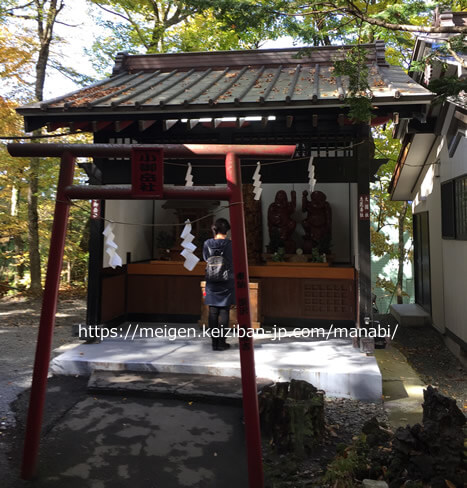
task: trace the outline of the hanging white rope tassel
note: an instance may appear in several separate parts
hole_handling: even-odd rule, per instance
[[[185,226],[180,236],[183,240],[181,245],[184,249],[180,254],[185,258],[184,267],[191,272],[199,261],[199,258],[195,255],[193,253],[196,247],[192,242],[195,236],[191,234],[192,228],[189,218],[185,222]]]
[[[185,186],[188,187],[192,187],[193,185],[192,167],[191,163],[188,163],[188,167],[185,178]]]
[[[122,261],[121,257],[117,253],[118,245],[114,242],[115,235],[113,232],[114,224],[107,222],[104,229],[103,234],[105,236],[104,243],[105,251],[109,256],[109,266],[115,269],[118,266],[122,266]]]
[[[317,181],[315,177],[315,168],[313,162],[313,156],[311,156],[309,162],[308,169],[309,185],[310,193],[313,193],[315,185]]]
[[[260,200],[261,195],[262,191],[261,184],[261,175],[260,173],[261,165],[258,161],[256,169],[253,176],[253,186],[254,200]]]

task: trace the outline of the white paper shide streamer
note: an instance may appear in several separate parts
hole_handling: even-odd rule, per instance
[[[192,187],[193,185],[192,167],[191,163],[188,163],[188,166],[185,178],[185,186],[188,187]]]
[[[313,156],[311,156],[309,162],[308,169],[309,185],[310,193],[312,193],[317,182],[316,178],[315,177],[315,168],[313,164]]]
[[[253,186],[254,200],[260,200],[261,195],[262,191],[261,184],[261,175],[260,173],[261,165],[258,161],[256,169],[253,176]]]
[[[188,218],[185,222],[185,226],[181,234],[182,241],[181,245],[183,248],[181,255],[185,258],[184,267],[191,272],[199,261],[199,258],[193,254],[196,248],[196,247],[192,242],[195,237],[191,232],[192,230],[192,226]]]
[[[115,235],[113,232],[114,224],[107,222],[104,229],[103,234],[105,236],[104,243],[105,251],[109,256],[109,267],[115,268],[118,266],[122,266],[122,261],[121,257],[117,254],[118,245],[114,242]]]

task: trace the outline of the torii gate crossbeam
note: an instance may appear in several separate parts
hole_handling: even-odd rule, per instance
[[[142,199],[133,195],[129,185],[93,186],[73,186],[74,169],[76,157],[130,157],[132,148],[153,149],[162,149],[165,156],[172,158],[198,158],[225,159],[227,187],[164,187],[162,199],[216,199],[229,201],[236,294],[237,302],[248,303],[248,307],[237,307],[238,321],[240,328],[251,329],[249,293],[249,281],[242,190],[240,157],[267,159],[290,159],[294,154],[295,146],[259,145],[203,145],[199,144],[185,145],[121,145],[99,144],[8,144],[8,151],[14,157],[60,157],[61,160],[47,270],[36,350],[23,454],[21,478],[29,479],[35,474],[38,455],[46,392],[48,372],[67,226],[71,199]],[[248,334],[240,334],[239,342],[249,484],[249,488],[263,488],[264,484],[253,340]]]

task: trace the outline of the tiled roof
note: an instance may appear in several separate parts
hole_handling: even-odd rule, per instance
[[[206,112],[214,113],[263,108],[282,109],[316,107],[343,106],[348,88],[348,78],[334,75],[333,60],[343,57],[350,46],[341,47],[333,46],[302,51],[294,49],[143,55],[132,56],[121,54],[117,57],[113,75],[109,78],[76,92],[37,104],[22,107],[18,110],[22,115],[55,114],[111,113],[115,114],[142,113],[160,114]],[[407,103],[427,103],[432,97],[430,92],[416,83],[401,68],[388,65],[384,58],[384,43],[366,45],[370,70],[370,87],[376,105]]]

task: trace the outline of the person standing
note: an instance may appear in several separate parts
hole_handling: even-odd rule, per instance
[[[229,223],[225,218],[218,218],[212,226],[213,238],[206,240],[203,246],[203,258],[207,263],[205,304],[209,306],[208,326],[211,332],[212,345],[212,349],[218,351],[222,351],[230,348],[230,344],[227,343],[223,331],[229,327],[229,321],[230,307],[235,304],[235,293],[232,248],[232,241],[226,237],[231,227]]]

